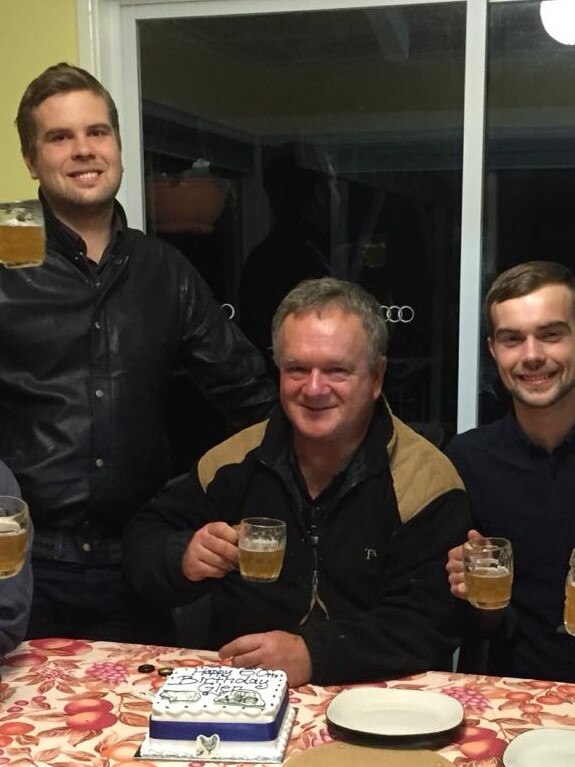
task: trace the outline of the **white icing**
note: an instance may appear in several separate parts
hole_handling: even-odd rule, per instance
[[[287,691],[287,679],[284,671],[274,670],[233,668],[225,666],[202,666],[175,669],[155,697],[152,704],[152,719],[156,721],[168,721],[179,722],[201,721],[238,723],[245,722],[264,723],[273,722],[276,718]]]
[[[244,724],[264,724],[275,722],[287,694],[287,678],[285,672],[277,670],[242,669],[220,666],[204,666],[175,669],[152,701],[152,720],[176,725],[193,722]],[[226,741],[215,735],[200,735],[194,740],[175,740],[146,737],[140,749],[140,756],[164,759],[187,759],[256,762],[281,762],[286,749],[296,711],[288,705],[282,719],[277,737],[272,741]]]

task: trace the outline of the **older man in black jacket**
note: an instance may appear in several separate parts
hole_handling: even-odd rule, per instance
[[[34,549],[35,590],[29,632],[32,637],[60,635],[131,641],[169,641],[169,614],[144,612],[121,578],[122,532],[128,518],[165,483],[170,474],[165,412],[169,381],[177,366],[184,365],[207,397],[238,428],[263,418],[276,399],[275,388],[265,377],[262,358],[225,315],[194,268],[173,247],[127,227],[123,211],[115,199],[122,173],[118,114],[109,93],[87,71],[61,63],[49,68],[30,84],[21,101],[17,121],[23,156],[32,177],[39,180],[46,221],[47,244],[45,264],[36,268],[0,270],[0,340],[2,363],[0,370],[0,455],[14,472],[32,512],[36,530]]]
[[[208,452],[188,476],[175,482],[133,519],[126,533],[126,566],[137,589],[151,601],[183,604],[211,591],[212,598],[210,644],[235,665],[285,669],[291,685],[340,683],[401,675],[448,664],[453,647],[447,632],[453,602],[443,573],[448,550],[469,521],[468,502],[460,479],[447,457],[393,416],[381,396],[387,338],[385,322],[376,300],[355,285],[330,278],[303,282],[283,300],[275,315],[272,334],[275,359],[280,371],[280,408],[264,423],[251,427]],[[287,522],[287,547],[283,569],[276,583],[247,583],[238,572],[237,524],[243,517],[272,516]]]

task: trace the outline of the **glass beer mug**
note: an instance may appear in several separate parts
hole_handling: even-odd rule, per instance
[[[462,554],[464,569],[464,578],[467,589],[468,600],[474,607],[485,610],[495,610],[505,608],[510,602],[513,577],[513,555],[511,542],[507,539],[494,537],[485,537],[468,541],[463,545]]]
[[[29,510],[26,502],[19,498],[8,496],[0,496],[0,579],[9,578],[18,574],[24,565],[30,526]]]
[[[566,579],[565,588],[564,625],[565,629],[568,634],[575,636],[575,547],[571,553],[569,564],[569,568]]]
[[[238,541],[239,553],[239,566],[241,577],[247,581],[266,583],[274,582],[279,576],[282,568],[286,544],[286,522],[277,519],[260,517],[242,519],[240,523]]]
[[[10,202],[0,202],[0,264],[7,268],[17,268],[38,266],[43,263],[45,255],[45,230],[42,206],[38,199]]]

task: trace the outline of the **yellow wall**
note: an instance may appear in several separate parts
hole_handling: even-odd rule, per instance
[[[29,82],[49,65],[65,60],[74,63],[78,63],[78,50],[76,24],[76,0],[0,0],[0,124],[0,145],[2,152],[0,163],[0,200],[21,199],[37,196],[37,185],[29,177],[20,155],[19,143],[14,121],[21,96]]]

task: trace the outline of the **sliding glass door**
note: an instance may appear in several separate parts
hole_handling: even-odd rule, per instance
[[[575,48],[551,37],[542,26],[540,0],[280,0],[95,0],[79,4],[80,24],[92,31],[90,67],[111,87],[121,112],[126,172],[121,196],[131,222],[175,243],[200,270],[227,311],[266,353],[268,316],[291,279],[328,273],[360,282],[378,298],[385,311],[392,338],[386,392],[397,414],[427,430],[438,440],[496,416],[505,405],[486,354],[480,326],[480,298],[494,272],[531,257],[554,258],[571,264],[575,235],[570,214],[575,185],[573,166]]]

